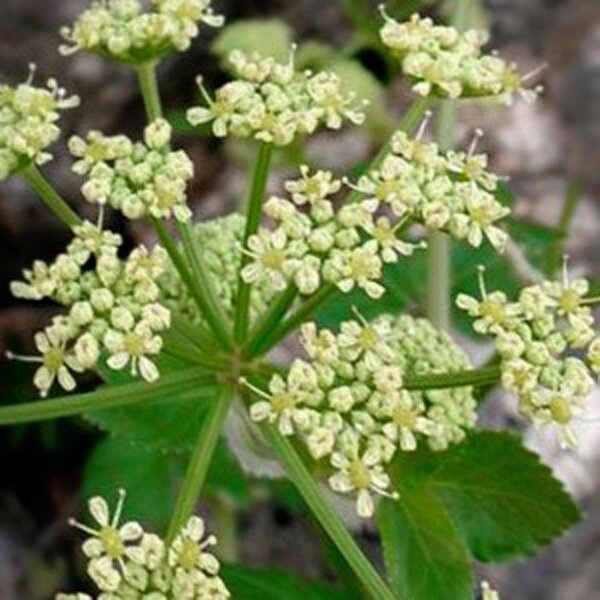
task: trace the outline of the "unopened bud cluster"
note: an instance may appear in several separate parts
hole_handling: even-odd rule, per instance
[[[245,217],[237,213],[233,213],[228,216],[212,220],[194,223],[191,230],[192,239],[197,251],[202,253],[203,264],[206,269],[213,290],[224,313],[233,318],[239,280],[239,272],[242,261],[242,247],[245,225]],[[173,264],[169,262],[168,268],[159,281],[163,301],[177,313],[197,322],[202,320],[197,305]],[[263,279],[252,287],[250,303],[250,323],[254,322],[256,318],[265,313],[278,292],[278,288],[269,279]]]
[[[337,75],[326,71],[315,73],[295,70],[292,53],[288,64],[280,64],[271,57],[264,57],[255,53],[248,55],[240,51],[233,51],[230,57],[237,78],[219,88],[213,100],[199,83],[207,106],[192,107],[187,114],[188,121],[194,126],[211,122],[214,136],[223,137],[228,135],[244,138],[252,138],[279,146],[290,144],[298,135],[312,134],[320,127],[339,129],[345,120],[361,125],[365,117],[353,94],[344,93],[341,88],[341,81]]]
[[[59,87],[55,79],[49,79],[46,87],[35,87],[30,80],[15,87],[4,84],[0,84],[0,182],[15,172],[31,163],[40,165],[50,160],[53,156],[45,150],[59,138],[60,130],[57,124],[61,110],[72,108],[80,104],[77,96],[67,96],[65,90]]]
[[[122,490],[112,517],[107,502],[101,497],[94,497],[88,502],[90,512],[96,523],[95,528],[72,520],[71,524],[89,535],[81,547],[88,560],[87,572],[100,592],[97,600],[136,600],[144,598],[150,600],[225,600],[231,596],[218,574],[220,566],[216,557],[207,550],[218,542],[213,535],[205,537],[205,525],[200,517],[192,516],[169,546],[156,534],[145,532],[139,523],[131,521],[120,524],[125,494]],[[58,594],[55,600],[92,600],[91,596],[81,593],[69,594]]]
[[[215,27],[221,27],[224,21],[222,17],[214,15],[209,0],[151,0],[151,10],[144,10],[145,1],[137,0],[99,0],[81,14],[72,27],[64,27],[61,33],[67,44],[61,46],[61,53],[71,54],[80,50],[88,51],[126,63],[139,64],[152,61],[173,50],[183,51],[189,48],[192,39],[198,35],[198,27],[200,23]]]
[[[485,236],[496,249],[502,249],[507,239],[507,234],[498,226],[498,222],[509,214],[509,210],[493,196],[498,184],[498,177],[488,171],[486,155],[473,153],[475,139],[469,152],[455,151],[441,152],[437,144],[410,138],[400,130],[392,138],[389,153],[383,161],[381,167],[368,173],[359,179],[354,188],[367,196],[366,202],[377,202],[387,206],[397,218],[419,222],[434,230],[444,230],[457,239],[464,239],[477,248]]]
[[[159,118],[144,129],[144,141],[135,143],[124,135],[106,136],[98,131],[90,131],[84,139],[73,135],[69,142],[70,152],[78,159],[73,166],[74,173],[87,177],[81,191],[88,202],[95,204],[110,205],[131,219],[149,216],[159,219],[174,217],[181,222],[188,221],[191,216],[186,197],[187,184],[194,174],[193,164],[184,151],[171,151],[170,146],[172,128],[166,120]]]
[[[410,77],[414,83],[412,89],[422,96],[436,96],[453,98],[494,97],[502,101],[509,103],[517,91],[528,99],[536,97],[536,90],[523,90],[524,80],[519,74],[515,64],[507,63],[495,54],[485,54],[481,49],[488,41],[489,36],[486,31],[472,30],[460,32],[453,27],[436,25],[430,18],[423,18],[414,13],[408,22],[399,23],[384,13],[385,23],[380,32],[381,39],[385,45],[392,49],[394,55],[399,59],[403,73]]]
[[[170,326],[171,312],[159,301],[160,290],[155,281],[166,270],[167,260],[165,249],[158,246],[151,251],[140,245],[123,261],[116,254],[122,241],[119,235],[104,230],[88,221],[74,228],[75,236],[67,249],[50,264],[36,260],[31,269],[24,271],[24,281],[11,282],[11,291],[16,297],[31,300],[51,299],[67,309],[67,313],[54,318],[51,325],[35,335],[35,342],[40,355],[22,359],[41,363],[34,376],[34,383],[43,397],[47,394],[55,380],[67,391],[72,391],[77,385],[72,373],[94,369],[102,354],[108,354],[107,365],[115,370],[129,367],[132,374],[153,382],[160,374],[151,358],[160,352],[163,343],[159,333]]]
[[[324,282],[334,283],[344,293],[356,287],[362,288],[371,298],[379,298],[385,291],[380,282],[384,263],[395,262],[402,256],[410,255],[416,246],[398,239],[394,228],[387,217],[376,215],[380,202],[375,199],[349,204],[336,211],[331,197],[341,189],[341,181],[328,171],[311,172],[308,167],[302,166],[300,179],[286,182],[285,187],[291,196],[291,200],[274,196],[265,203],[264,212],[276,226],[272,229],[264,227],[249,239],[245,253],[254,258],[242,271],[242,276],[247,283],[269,281],[281,291],[292,281],[302,295],[314,294]]]
[[[518,396],[520,411],[538,427],[554,424],[559,427],[563,444],[571,447],[577,444],[570,423],[581,411],[586,398],[593,386],[593,372],[599,373],[598,349],[600,344],[594,330],[594,318],[586,295],[590,286],[584,278],[570,281],[566,272],[563,281],[544,283],[523,288],[516,302],[510,302],[504,293],[499,291],[488,293],[481,275],[481,301],[465,295],[458,295],[457,304],[475,318],[474,328],[477,332],[494,336],[496,347],[501,359],[502,381],[504,387]],[[584,354],[588,350],[588,363],[574,354]]]
[[[263,398],[250,406],[253,420],[274,422],[282,434],[299,436],[314,459],[326,461],[334,472],[329,478],[329,486],[338,493],[356,495],[358,515],[371,517],[375,508],[372,494],[396,497],[386,468],[397,451],[414,451],[420,441],[439,451],[463,439],[464,430],[472,427],[475,419],[474,402],[469,388],[458,393],[443,391],[412,394],[404,388],[404,369],[412,369],[422,373],[463,370],[469,365],[464,355],[445,334],[438,332],[427,322],[405,316],[398,320],[385,315],[368,324],[362,319],[343,322],[338,334],[309,322],[302,327],[302,344],[310,360],[295,359],[287,376],[273,375],[267,393],[251,386]]]

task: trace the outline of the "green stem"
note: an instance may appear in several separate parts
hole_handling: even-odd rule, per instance
[[[247,248],[248,239],[257,232],[260,221],[264,193],[266,187],[273,149],[271,144],[261,143],[258,149],[257,158],[250,188],[243,241],[243,249]],[[238,281],[238,291],[236,305],[234,332],[235,341],[239,343],[245,340],[248,328],[251,286],[242,279],[241,272],[252,258],[243,253]]]
[[[238,562],[239,558],[239,550],[237,538],[237,513],[236,508],[228,498],[216,497],[211,504],[211,513],[214,519],[214,529],[219,543],[217,547],[218,557],[222,562],[233,563]]]
[[[20,172],[24,178],[40,197],[49,209],[50,208],[58,218],[71,228],[82,224],[82,220],[68,205],[60,196],[38,168],[32,163]]]
[[[138,382],[102,388],[96,391],[82,394],[76,394],[55,398],[5,406],[0,407],[0,425],[4,425],[42,421],[57,418],[77,415],[82,413],[136,404],[142,402],[169,398],[170,394],[191,387],[215,381],[214,376],[201,373],[197,368],[190,368],[163,376],[155,383]]]
[[[265,336],[261,341],[258,341],[252,354],[248,354],[247,358],[252,358],[265,353],[273,347],[301,324],[307,320],[314,314],[315,310],[331,299],[339,290],[334,284],[329,283],[322,286],[319,291],[305,301],[282,323]]]
[[[212,284],[208,276],[200,255],[193,240],[189,224],[185,223],[179,223],[179,229],[185,252],[192,269],[191,275],[196,291],[196,299],[202,314],[213,331],[216,337],[225,349],[230,349],[232,345],[229,332],[226,323],[226,319],[220,310],[216,301]]]
[[[200,281],[191,274],[184,258],[181,254],[175,242],[164,225],[160,220],[151,217],[150,221],[158,236],[180,276],[193,298],[202,316],[206,321],[221,344],[227,349],[230,347],[229,337],[223,327],[210,308],[204,290],[201,285]]]
[[[452,373],[434,374],[428,375],[406,376],[404,383],[405,389],[412,391],[442,389],[471,386],[486,386],[498,383],[501,377],[501,371],[499,365],[493,365],[475,369]]]
[[[429,98],[419,98],[412,102],[412,103],[404,114],[397,127],[397,131],[403,131],[409,135],[414,131],[427,110],[431,107],[433,101]],[[391,139],[382,146],[382,147],[369,164],[365,172],[367,173],[378,168],[390,151],[390,147]],[[361,193],[356,190],[352,190],[344,203],[353,203],[359,200]]]
[[[220,386],[215,403],[210,408],[198,434],[177,500],[167,533],[167,543],[171,543],[179,531],[193,512],[201,491],[214,451],[220,437],[233,395],[233,388],[226,386]]]
[[[432,232],[429,237],[428,246],[428,261],[426,291],[426,312],[430,320],[439,328],[446,331],[450,329],[451,299],[451,240],[446,234],[439,232]],[[453,100],[444,100],[441,105],[438,116],[438,124],[437,141],[441,151],[452,149],[456,118],[457,102]],[[470,4],[469,0],[455,0],[455,6],[452,21],[453,26],[460,30],[466,27]]]
[[[582,195],[582,186],[580,178],[576,178],[569,183],[565,200],[556,228],[557,229],[558,237],[556,241],[552,246],[549,253],[546,272],[548,276],[552,277],[559,271],[565,251],[565,246],[570,230],[572,221],[580,199]]]
[[[290,478],[319,522],[363,584],[371,597],[376,600],[395,600],[394,596],[373,566],[364,555],[340,519],[338,515],[331,507],[323,496],[317,484],[290,442],[272,426],[263,426],[262,429],[285,468]]]
[[[143,99],[148,121],[152,122],[162,116],[162,110],[156,75],[156,62],[151,62],[140,65],[136,68],[141,92]]]
[[[253,357],[267,335],[279,325],[281,321],[287,313],[297,296],[298,290],[292,282],[287,288],[271,306],[267,313],[263,316],[255,330],[251,333],[249,341],[242,349],[242,358]]]

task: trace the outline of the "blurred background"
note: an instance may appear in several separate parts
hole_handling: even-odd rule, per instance
[[[542,270],[548,267],[548,249],[557,250],[556,227],[568,195],[575,210],[566,246],[572,271],[600,280],[600,1],[590,0],[473,0],[471,24],[492,29],[491,47],[519,63],[522,73],[548,63],[541,79],[547,91],[535,105],[519,101],[510,107],[468,105],[461,109],[456,143],[467,145],[475,126],[486,131],[480,147],[490,154],[493,170],[510,177],[506,189],[516,213],[529,224],[519,230],[529,260]],[[165,110],[178,131],[178,144],[187,150],[197,167],[189,198],[199,218],[213,217],[238,207],[245,193],[247,164],[252,155],[245,144],[220,143],[185,127],[182,108],[196,102],[195,76],[202,72],[211,88],[227,79],[223,58],[233,46],[260,47],[284,58],[292,38],[301,44],[297,60],[305,66],[335,68],[347,84],[371,100],[369,128],[316,136],[305,149],[293,147],[280,155],[271,185],[274,191],[298,158],[343,172],[363,163],[394,126],[411,96],[376,41],[380,21],[375,2],[364,0],[215,0],[215,9],[231,23],[253,18],[261,21],[221,36],[205,27],[189,52],[169,57],[159,68]],[[140,488],[151,457],[141,461],[119,440],[111,440],[84,420],[64,420],[41,425],[2,429],[0,439],[0,599],[4,600],[43,600],[81,580],[81,569],[75,549],[76,536],[67,529],[67,517],[79,511],[82,488],[85,494],[118,487],[124,470],[137,473]],[[134,75],[130,70],[81,53],[66,59],[57,54],[60,26],[72,22],[89,3],[84,0],[0,0],[0,79],[14,84],[27,78],[29,62],[37,62],[40,82],[50,75],[82,99],[82,106],[64,115],[63,141],[54,146],[55,160],[42,169],[81,215],[94,216],[92,208],[83,204],[64,140],[92,129],[138,137],[145,119]],[[511,600],[600,600],[600,392],[595,392],[585,419],[579,424],[581,447],[575,455],[558,451],[555,439],[524,430],[528,444],[542,452],[586,512],[586,520],[540,556],[517,565],[485,571],[493,583]],[[0,184],[0,350],[32,351],[32,335],[52,316],[52,307],[14,301],[7,284],[36,258],[48,260],[63,249],[69,235],[18,177]],[[268,491],[248,482],[233,468],[227,486],[214,475],[211,488],[237,505],[241,541],[233,551],[250,565],[289,567],[301,575],[316,576],[323,572],[324,559],[292,493],[279,489],[273,502],[261,500]],[[30,367],[2,360],[0,364],[0,403],[34,399]],[[481,415],[483,425],[523,427],[501,400],[493,396]],[[444,17],[452,3],[389,0],[388,9],[393,16],[408,15],[416,8]],[[151,485],[143,498],[134,500],[159,527],[170,505]],[[112,213],[109,225],[123,234],[128,244],[153,241],[151,233],[140,223],[127,223]],[[396,284],[397,305],[417,302],[420,266]],[[475,340],[467,339],[460,323],[456,329],[477,362],[487,351]],[[176,458],[162,480],[170,487],[181,466]],[[363,539],[376,558],[378,545],[367,530]],[[494,263],[494,276],[503,284],[504,264]],[[496,260],[484,255],[476,260]]]

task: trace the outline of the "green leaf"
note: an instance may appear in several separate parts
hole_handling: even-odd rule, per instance
[[[561,484],[553,475],[550,469],[541,462],[536,454],[524,448],[517,436],[508,432],[475,432],[462,444],[436,456],[435,465],[428,478],[430,489],[444,502],[467,542],[474,557],[484,562],[496,562],[535,553],[539,546],[549,544],[580,519],[579,511]]]
[[[415,478],[410,466],[411,458],[402,458],[395,462],[393,476],[396,489],[400,490],[401,498],[397,501],[384,499],[379,505],[377,515],[379,528],[383,544],[385,561],[393,592],[404,600],[471,600],[473,581],[467,550],[445,507],[424,482]]]
[[[237,600],[344,600],[344,593],[322,584],[309,582],[282,571],[271,569],[251,569],[235,565],[223,565],[221,575],[232,595]]]
[[[234,22],[223,29],[212,45],[212,50],[221,58],[222,62],[226,62],[230,51],[239,50],[246,52],[258,52],[265,56],[270,56],[279,61],[286,61],[290,54],[292,39],[292,32],[286,23],[277,19],[246,19],[242,21]]]
[[[150,524],[156,529],[163,529],[167,525],[174,505],[175,493],[175,485],[182,473],[183,464],[180,458],[154,451],[149,451],[120,438],[107,438],[98,444],[87,461],[84,473],[83,495],[87,498],[96,495],[101,495],[109,500],[115,498],[119,488],[123,488],[128,492],[124,508],[124,517]]]
[[[139,404],[133,406],[93,412],[85,415],[86,419],[101,429],[115,436],[121,437],[141,445],[150,450],[186,452],[191,449],[210,403],[215,396],[215,386],[211,385],[181,392],[170,396],[168,402],[156,401],[149,405]],[[134,380],[126,371],[114,371],[103,365],[100,369],[100,373],[104,380],[111,385],[118,385]],[[159,367],[163,373],[176,370],[183,365],[180,360],[160,354]]]

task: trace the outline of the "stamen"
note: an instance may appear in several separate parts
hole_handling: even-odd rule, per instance
[[[37,69],[37,65],[34,63],[29,63],[28,67],[29,71],[27,80],[26,81],[26,85],[32,85],[32,84],[34,80]]]
[[[378,5],[378,9],[384,20],[388,22],[394,22],[394,19],[387,13],[385,4],[383,3],[382,3]]]
[[[483,129],[476,128],[474,132],[473,137],[469,146],[467,156],[468,158],[472,158],[476,150],[477,145],[479,141],[484,135]]]
[[[123,488],[119,488],[118,495],[119,495],[117,505],[114,513],[112,522],[112,526],[116,528],[120,520],[125,500],[126,496],[126,492]]]
[[[68,519],[68,524],[72,527],[76,528],[88,534],[93,536],[97,536],[98,533],[99,532],[87,526],[73,518]]]
[[[296,43],[292,43],[290,47],[290,54],[288,60],[288,68],[289,68],[293,71],[295,67],[295,59],[298,46],[298,44]]]
[[[210,96],[207,90],[204,85],[203,81],[204,77],[200,75],[196,77],[196,83],[200,91],[202,96],[206,102],[210,106],[214,106],[214,100]]]
[[[360,187],[355,184],[351,182],[349,178],[345,176],[343,176],[341,180],[343,185],[344,185],[355,191],[359,192],[364,193],[362,189]]]
[[[97,221],[97,228],[98,230],[102,230],[103,226],[104,216],[104,204],[99,204],[98,216]]]
[[[35,363],[42,363],[44,359],[40,356],[36,356],[24,355],[16,354],[10,351],[5,351],[5,355],[8,360],[17,360],[22,362]]]
[[[433,113],[430,109],[424,112],[424,116],[420,124],[415,138],[417,142],[420,141],[424,135],[430,121],[432,117]]]
[[[523,83],[536,77],[545,71],[549,66],[548,62],[544,62],[528,72],[521,77],[521,80]]]
[[[570,284],[569,272],[568,269],[568,264],[570,257],[567,253],[563,254],[563,269],[562,267],[563,275],[563,287],[568,288]]]
[[[238,377],[238,383],[246,387],[254,393],[259,396],[269,401],[271,400],[271,396],[263,390],[252,384],[244,377]]]
[[[485,272],[486,268],[482,265],[478,265],[478,281],[481,295],[483,299],[487,298],[487,293],[485,279]]]
[[[366,318],[362,314],[355,305],[351,305],[351,310],[364,327],[369,327],[369,323]]]
[[[398,222],[393,226],[391,230],[394,234],[404,226],[409,220],[409,216],[407,214],[406,216],[398,220]]]

